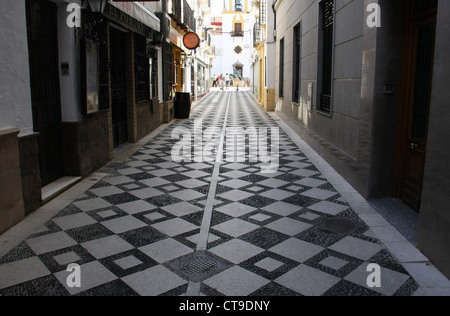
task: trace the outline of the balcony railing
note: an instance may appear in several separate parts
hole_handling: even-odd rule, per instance
[[[182,6],[181,1],[172,1],[172,10],[171,15],[178,23],[182,23]]]
[[[233,31],[231,34],[232,37],[244,37],[244,32],[242,31]]]
[[[184,23],[190,30],[195,31],[196,29],[196,21],[194,16],[194,12],[192,8],[191,8],[186,0],[184,0],[184,8],[183,12],[184,16]],[[180,3],[182,2],[180,1],[179,1]]]

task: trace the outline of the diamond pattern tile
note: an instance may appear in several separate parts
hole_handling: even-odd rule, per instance
[[[0,296],[21,295],[43,296],[60,295],[105,296],[111,295],[182,296],[190,289],[196,295],[266,296],[335,295],[413,295],[419,286],[386,249],[383,244],[359,218],[314,164],[284,131],[280,130],[280,165],[276,172],[269,174],[261,173],[265,163],[251,161],[250,149],[258,142],[240,141],[235,143],[242,152],[228,162],[225,142],[223,162],[216,164],[215,153],[205,162],[174,162],[171,155],[175,142],[172,138],[173,131],[177,126],[193,130],[195,118],[203,118],[203,128],[216,127],[221,131],[228,111],[228,127],[278,127],[277,123],[258,106],[246,92],[234,93],[213,92],[205,97],[192,111],[191,119],[175,121],[122,163],[109,163],[78,198],[59,210],[57,215],[46,223],[45,228],[25,239],[22,243],[0,259]],[[209,256],[227,264],[226,269],[201,279],[202,283],[189,286],[188,279],[184,274],[175,272],[169,264],[197,253],[199,247]],[[370,261],[382,266],[383,286],[379,289],[369,289],[365,283],[367,276],[366,267]],[[83,286],[79,289],[68,289],[65,282],[68,275],[66,268],[69,263],[79,263],[83,272]],[[347,233],[332,232],[324,223],[337,216],[358,223],[358,228]],[[213,174],[216,166],[220,174]]]

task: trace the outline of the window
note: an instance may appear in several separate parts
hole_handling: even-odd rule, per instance
[[[158,51],[154,49],[150,49],[150,67],[151,65],[150,72],[150,76],[151,96],[153,98],[158,97]]]
[[[302,31],[301,22],[294,27],[294,37],[293,54],[294,58],[293,63],[293,90],[292,88],[293,94],[293,103],[300,103],[301,87],[301,49]]]
[[[147,55],[147,47],[146,38],[142,36],[135,34],[135,78],[136,102],[147,101],[150,99],[150,66],[149,59]]]
[[[241,23],[234,23],[234,30],[232,35],[235,37],[242,37],[244,36],[243,31],[243,24]]]
[[[280,98],[284,98],[284,64],[285,44],[285,40],[284,38],[280,40],[280,63],[279,68],[279,96]]]
[[[245,11],[244,10],[243,3],[242,5],[242,0],[235,0],[234,11],[241,12]]]
[[[334,30],[334,0],[326,0],[321,2],[320,7],[320,25],[321,37],[319,51],[319,64],[322,68],[319,74],[319,88],[320,94],[319,103],[319,110],[331,114],[332,110],[331,108],[332,100],[332,90],[333,60]]]

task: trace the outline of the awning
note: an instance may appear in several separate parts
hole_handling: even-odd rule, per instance
[[[150,11],[142,5],[138,3],[134,2],[116,2],[109,0],[104,9],[103,15],[114,18],[114,20],[119,21],[126,26],[136,28],[140,28],[133,21],[128,18],[128,16],[141,23],[147,27],[155,31],[160,32],[160,20]]]

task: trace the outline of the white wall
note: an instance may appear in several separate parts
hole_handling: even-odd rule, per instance
[[[20,135],[25,135],[33,132],[33,127],[30,86],[29,63],[27,38],[26,19],[25,1],[9,0],[2,0],[0,14],[0,30],[1,30],[0,43],[0,129],[18,127],[21,131]]]
[[[74,29],[67,26],[66,21],[69,14],[66,10],[66,6],[60,6],[57,11],[58,29],[59,59],[60,63],[69,63],[70,69],[70,75],[66,76],[60,76],[62,122],[77,122],[82,120],[81,107],[81,102],[80,98],[81,94],[80,79],[80,54],[79,41],[76,41]]]

